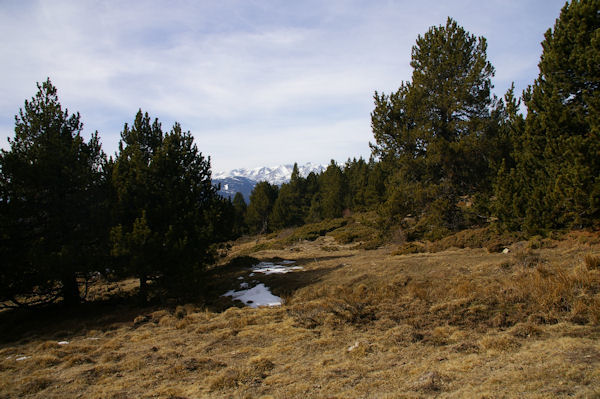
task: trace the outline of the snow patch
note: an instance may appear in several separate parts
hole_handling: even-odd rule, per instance
[[[15,359],[17,361],[21,361],[31,358],[31,356],[22,356]]]
[[[270,262],[261,262],[252,268],[252,271],[256,273],[261,273],[266,275],[275,274],[283,274],[291,272],[295,270],[301,270],[304,268],[300,266],[296,266],[290,267],[284,265],[289,265],[295,263],[294,261],[282,261],[281,264],[277,264]],[[254,276],[253,272],[250,276]]]
[[[68,345],[69,343],[69,341],[60,341],[59,340],[58,345]]]
[[[229,296],[235,300],[239,300],[248,306],[255,308],[262,306],[281,306],[281,298],[272,294],[268,288],[262,283],[254,287],[249,289],[237,291],[230,290],[222,296]]]
[[[235,300],[239,300],[248,306],[256,308],[262,306],[280,306],[282,301],[280,297],[273,295],[268,287],[256,280],[251,279],[251,283],[243,281],[240,282],[238,291],[231,290],[222,295],[228,296]],[[276,263],[272,262],[261,262],[251,268],[248,277],[253,277],[257,273],[266,275],[275,274],[283,274],[298,270],[302,270],[304,267],[296,266],[290,266],[296,261],[285,260]],[[243,277],[239,275],[238,280],[243,280]],[[249,288],[252,283],[253,287]]]

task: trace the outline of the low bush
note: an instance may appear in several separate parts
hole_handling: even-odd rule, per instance
[[[600,269],[600,256],[589,254],[587,254],[584,259],[585,266],[590,270],[595,269]]]
[[[341,218],[330,219],[315,223],[307,224],[296,229],[290,236],[283,240],[283,244],[292,244],[302,240],[313,241],[320,237],[349,223],[349,219]]]
[[[371,241],[376,238],[379,232],[374,228],[359,222],[354,222],[347,225],[331,232],[330,235],[335,238],[336,241],[341,244],[348,244],[356,242],[366,242]]]
[[[425,245],[419,242],[407,242],[400,246],[393,254],[394,255],[404,255],[411,254],[427,252],[426,251]]]

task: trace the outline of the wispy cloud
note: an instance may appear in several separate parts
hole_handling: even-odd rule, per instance
[[[449,14],[474,34],[488,37],[488,54],[497,69],[496,87],[502,91],[514,80],[522,88],[534,79],[544,32],[557,17],[563,1],[455,1],[448,4],[432,0],[419,2],[395,1],[368,2],[364,1],[226,1],[123,2],[111,1],[84,2],[64,1],[4,2],[0,5],[0,45],[4,95],[0,99],[0,141],[12,135],[13,117],[24,101],[35,93],[35,83],[49,76],[58,88],[62,105],[81,112],[87,131],[99,130],[106,152],[114,153],[123,123],[131,120],[139,107],[161,120],[165,129],[176,120],[195,135],[202,151],[212,156],[214,168],[250,167],[294,160],[326,162],[332,157],[343,162],[348,156],[369,155],[371,97],[374,90],[394,91],[402,80],[410,79],[410,50],[418,34],[424,33],[431,25],[443,24]]]

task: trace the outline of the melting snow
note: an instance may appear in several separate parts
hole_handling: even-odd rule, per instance
[[[299,270],[304,269],[300,266],[296,266],[290,267],[284,265],[289,265],[295,263],[294,261],[282,261],[281,264],[277,264],[270,262],[261,262],[252,268],[253,272],[261,273],[266,275],[273,274],[281,274],[288,273],[295,270]],[[250,274],[251,276],[254,274]]]
[[[239,300],[248,306],[256,308],[262,306],[277,306],[281,305],[281,298],[272,294],[269,288],[255,280],[252,280],[252,284],[257,284],[251,288],[249,282],[240,282],[240,291],[230,290],[222,296],[229,296],[235,300]],[[252,277],[257,273],[268,275],[273,274],[283,274],[298,270],[304,269],[299,266],[290,266],[296,261],[286,260],[277,263],[271,262],[261,262],[251,268],[251,273],[247,276]],[[241,276],[237,280],[244,280]]]
[[[281,305],[281,298],[273,295],[265,285],[261,283],[254,287],[249,289],[237,291],[229,291],[223,295],[226,296],[230,296],[234,299],[240,300],[248,306],[255,308],[261,306],[277,306]]]

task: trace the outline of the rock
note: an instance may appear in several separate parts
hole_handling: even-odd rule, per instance
[[[347,351],[350,352],[351,352],[356,349],[360,346],[360,344],[357,340],[354,344],[349,347],[348,347]]]

